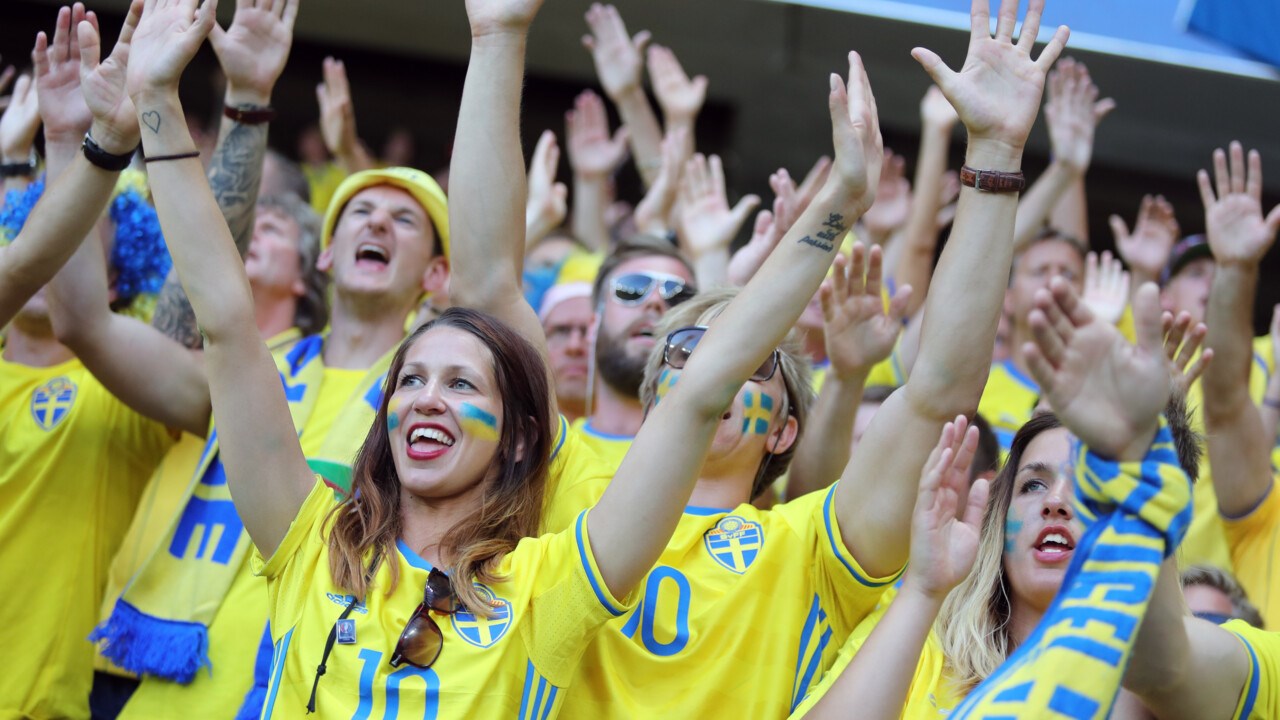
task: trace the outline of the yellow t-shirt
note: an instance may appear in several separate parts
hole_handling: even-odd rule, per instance
[[[896,347],[889,357],[873,366],[864,385],[866,389],[877,387],[897,388],[905,384],[907,377],[898,348]],[[815,393],[820,390],[830,368],[830,361],[813,364],[812,369],[812,386]]]
[[[320,216],[324,217],[331,201],[337,189],[348,175],[337,163],[330,162],[318,168],[304,163],[302,169],[310,187],[311,205]]]
[[[1233,519],[1223,518],[1236,576],[1246,594],[1262,614],[1267,630],[1274,631],[1280,630],[1280,568],[1274,567],[1280,558],[1280,492],[1276,492],[1274,482],[1272,488],[1258,506],[1244,517]]]
[[[1010,359],[993,364],[977,410],[991,426],[999,444],[1002,458],[1007,454],[1018,430],[1031,418],[1040,396],[1039,387],[1032,378],[1020,372]]]
[[[522,540],[499,564],[498,575],[507,579],[478,589],[496,604],[495,615],[487,620],[462,611],[451,616],[431,613],[443,636],[443,648],[435,664],[425,671],[406,664],[394,669],[388,664],[401,632],[419,604],[431,566],[401,542],[394,557],[384,559],[374,576],[371,591],[349,616],[354,622],[354,643],[335,643],[316,691],[316,718],[554,718],[560,709],[582,652],[608,619],[626,613],[634,601],[612,597],[601,578],[589,543],[584,512],[570,530]],[[318,480],[273,557],[266,561],[254,552],[255,569],[267,579],[271,624],[275,650],[263,718],[302,716],[328,636],[352,598],[330,580],[327,517],[335,502],[332,490]],[[397,564],[401,579],[389,597],[390,562]]]
[[[833,507],[834,486],[764,511],[746,503],[731,509],[688,507],[657,564],[642,583],[643,597],[636,610],[611,621],[587,650],[565,704],[564,718],[703,717],[728,716],[748,718],[785,717],[834,658],[838,643],[874,608],[883,589],[897,577],[869,578],[844,545]]]
[[[583,417],[574,421],[570,429],[571,433],[579,437],[584,445],[590,449],[601,460],[609,464],[614,472],[621,463],[632,443],[635,436],[604,433],[594,429],[591,425],[588,418]]]
[[[10,598],[0,606],[0,717],[87,718],[95,649],[86,638],[95,626],[111,560],[124,536],[147,479],[175,439],[163,425],[139,416],[116,399],[76,360],[49,367],[33,367],[0,360],[0,543],[5,558],[0,563],[0,586]]]
[[[960,691],[945,671],[945,657],[938,636],[931,630],[923,647],[901,716],[905,720],[933,720],[947,716],[964,700],[966,693]],[[848,666],[857,652],[861,649],[885,613],[888,603],[883,601],[880,607],[860,623],[840,649],[835,661],[821,680],[790,716],[791,720],[803,718],[831,688]]]
[[[1221,625],[1224,629],[1234,634],[1245,647],[1250,663],[1250,675],[1245,684],[1233,716],[1233,720],[1274,720],[1280,717],[1280,634],[1255,628],[1242,620],[1233,620]]]
[[[615,474],[622,459],[613,460],[600,457],[584,433],[573,432],[564,416],[560,416],[545,495],[541,532],[554,533],[572,527],[581,511],[593,506]]]
[[[142,720],[166,716],[175,707],[183,707],[183,717],[192,720],[219,720],[235,717],[254,681],[255,660],[267,625],[268,604],[266,583],[255,575],[247,555],[208,628],[210,671],[199,672],[191,683],[184,685],[153,677],[146,677],[120,714],[120,720]],[[315,404],[300,438],[304,456],[311,457],[318,453],[335,420],[369,371],[325,368],[323,380]],[[350,452],[353,459],[365,437],[351,437]]]

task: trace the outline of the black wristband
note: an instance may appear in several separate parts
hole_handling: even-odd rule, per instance
[[[33,160],[22,163],[8,163],[0,164],[0,178],[31,177],[35,175],[37,168],[37,163]]]
[[[111,172],[119,172],[125,169],[130,165],[134,151],[118,155],[107,152],[94,141],[90,134],[86,133],[82,147],[84,156],[90,163],[99,168]]]
[[[225,117],[241,124],[254,125],[268,123],[276,118],[276,111],[271,106],[256,106],[252,105],[238,106],[226,104],[223,110]]]

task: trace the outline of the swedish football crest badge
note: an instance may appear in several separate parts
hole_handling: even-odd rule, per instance
[[[53,430],[67,415],[73,407],[78,387],[70,380],[64,376],[51,380],[38,387],[33,393],[30,407],[33,418],[40,427],[47,431]]]
[[[704,543],[709,554],[718,563],[733,572],[741,574],[753,563],[762,548],[764,540],[763,532],[759,523],[731,515],[723,518],[704,535]]]
[[[478,583],[474,585],[482,599],[489,602],[492,614],[487,618],[480,617],[464,609],[455,612],[450,618],[456,633],[468,643],[481,648],[487,648],[493,645],[504,636],[512,621],[512,608],[510,602],[498,597],[486,586]]]

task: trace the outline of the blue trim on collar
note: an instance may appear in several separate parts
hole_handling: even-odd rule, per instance
[[[1001,364],[1009,375],[1015,380],[1028,389],[1038,392],[1040,389],[1037,383],[1031,378],[1021,373],[1011,360],[1005,359]]]
[[[422,558],[401,539],[397,539],[397,548],[406,561],[412,566],[423,570],[429,572],[434,569],[429,562]]]
[[[613,441],[634,441],[634,435],[626,435],[605,433],[594,429],[591,425],[590,420],[586,420],[581,429],[587,434],[601,439]]]

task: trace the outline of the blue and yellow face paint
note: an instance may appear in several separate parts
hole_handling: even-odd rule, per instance
[[[388,402],[387,411],[387,428],[389,432],[394,432],[398,427],[400,423],[399,411],[400,403],[400,398],[393,398]]]
[[[654,407],[673,389],[677,382],[679,377],[678,373],[668,369],[663,369],[660,374],[655,394]]]
[[[743,405],[744,410],[743,417],[742,434],[748,434],[767,435],[774,405],[772,397],[764,393],[751,390],[747,390],[744,394]]]
[[[499,434],[496,417],[492,414],[465,401],[461,406],[461,427],[465,433],[478,439],[493,442],[498,442]]]
[[[1011,505],[1006,518],[1004,546],[1004,553],[1011,553],[1015,551],[1016,547],[1016,537],[1021,531],[1024,525],[1024,521],[1013,518],[1014,509]]]

